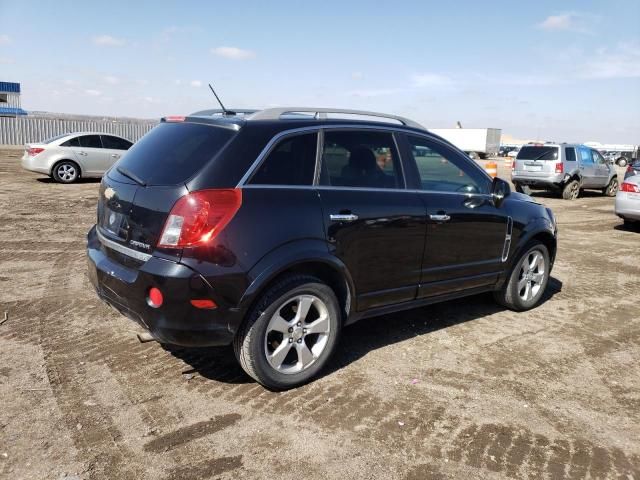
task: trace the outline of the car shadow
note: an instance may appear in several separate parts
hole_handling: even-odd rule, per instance
[[[81,177],[72,184],[81,184],[100,183],[101,178],[83,178]],[[40,183],[51,184],[59,184],[53,178],[49,177],[40,177],[35,179]],[[68,185],[73,185],[71,184],[65,184]]]
[[[371,351],[446,328],[471,321],[506,310],[506,308],[496,303],[490,293],[486,293],[440,303],[363,320],[343,329],[339,344],[331,360],[321,373],[320,377],[328,375],[358,360]],[[169,353],[185,362],[191,367],[181,372],[186,375],[196,373],[208,379],[231,384],[250,383],[254,382],[241,368],[237,362],[231,346],[202,348],[187,348],[162,345]],[[541,303],[547,302],[562,290],[562,281],[551,276]]]
[[[555,199],[562,199],[562,195],[558,190],[558,192],[550,190],[532,190],[529,196],[535,197]],[[577,200],[579,200],[582,198],[601,198],[605,196],[602,193],[596,190],[581,190]]]
[[[621,223],[614,226],[614,230],[629,232],[639,232],[640,234],[640,221],[629,224],[627,224]]]

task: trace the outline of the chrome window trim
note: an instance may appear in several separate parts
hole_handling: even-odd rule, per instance
[[[278,185],[250,185],[246,183],[262,163],[276,142],[287,136],[306,133],[318,132],[318,141],[324,136],[324,130],[348,130],[357,129],[376,130],[385,132],[402,133],[417,136],[439,144],[447,148],[458,148],[432,134],[407,129],[400,126],[347,124],[335,124],[333,125],[317,125],[306,127],[301,127],[282,131],[277,134],[269,141],[237,184],[235,188],[252,187],[271,188],[275,187],[280,188],[326,188],[327,186],[317,185],[319,178],[314,178],[314,185],[306,186]],[[399,147],[395,134],[392,134],[400,160],[400,166],[405,184],[403,189],[380,189],[360,187],[337,187],[331,186],[328,188],[392,191],[413,191],[406,188],[407,181]],[[462,154],[466,163],[480,172],[492,183],[492,178],[476,163]],[[452,192],[415,189],[416,192],[451,194],[461,194],[461,192]],[[491,197],[490,192],[485,193],[464,193],[464,195]],[[316,169],[320,168],[318,155],[322,153],[317,147],[316,156]]]
[[[406,181],[404,169],[402,162],[401,153],[395,137],[394,132],[409,133],[401,127],[378,125],[366,125],[348,124],[346,125],[317,125],[306,127],[301,127],[282,131],[277,134],[269,141],[237,184],[235,188],[249,187],[248,182],[254,173],[261,165],[273,147],[275,143],[287,136],[307,133],[318,132],[319,139],[324,136],[323,131],[328,129],[347,130],[359,129],[372,130],[376,130],[391,133],[395,143],[399,158],[402,177],[405,183],[405,188],[401,189],[380,189],[383,190],[406,190]],[[318,155],[321,154],[317,147],[316,156],[316,168],[319,168],[318,163]],[[268,185],[254,185],[264,187]],[[411,133],[419,134],[420,133],[411,131]],[[314,177],[314,186],[317,183]],[[428,135],[424,138],[431,138]],[[287,187],[292,187],[288,184]]]
[[[98,238],[103,245],[125,255],[144,262],[148,261],[153,255],[141,252],[140,252],[120,244],[107,238],[96,227],[96,231]]]
[[[469,198],[476,197],[481,197],[491,199],[493,198],[491,194],[485,193],[458,192],[448,191],[442,191],[415,189],[396,189],[384,188],[362,187],[333,186],[317,185],[257,185],[248,184],[241,187],[248,189],[257,189],[261,188],[270,189],[287,189],[310,190],[346,190],[361,191],[384,192],[393,192],[397,193],[401,192],[429,194],[458,195]]]

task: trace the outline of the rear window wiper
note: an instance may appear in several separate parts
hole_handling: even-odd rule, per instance
[[[116,167],[116,170],[123,175],[134,181],[139,185],[144,187],[146,186],[146,182],[145,182],[136,175],[128,170],[124,168],[120,167]]]

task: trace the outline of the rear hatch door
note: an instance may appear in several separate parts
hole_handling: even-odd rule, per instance
[[[520,150],[516,158],[515,171],[520,176],[542,177],[554,175],[555,173],[556,163],[560,162],[559,150],[559,146],[539,145],[525,145]]]
[[[185,182],[191,178],[216,156],[235,135],[233,130],[211,125],[186,122],[182,123],[161,123],[134,145],[108,172],[103,178],[99,194],[97,226],[103,244],[116,248],[120,246],[148,255],[154,251],[169,213],[177,200],[188,192]]]

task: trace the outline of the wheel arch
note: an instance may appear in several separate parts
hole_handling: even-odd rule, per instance
[[[53,172],[56,167],[61,163],[64,162],[68,162],[72,163],[77,166],[79,172],[78,177],[80,178],[84,176],[84,172],[82,166],[77,160],[69,158],[65,156],[57,159],[53,161],[51,167],[49,171],[49,175],[53,177]]]
[[[304,274],[313,276],[323,281],[333,289],[338,299],[344,321],[348,318],[354,310],[354,300],[356,296],[355,286],[352,277],[344,263],[329,253],[325,242],[315,240],[289,243],[280,247],[259,261],[250,271],[250,277],[254,278],[240,300],[238,307],[244,314],[248,313],[264,291],[287,275]]]

